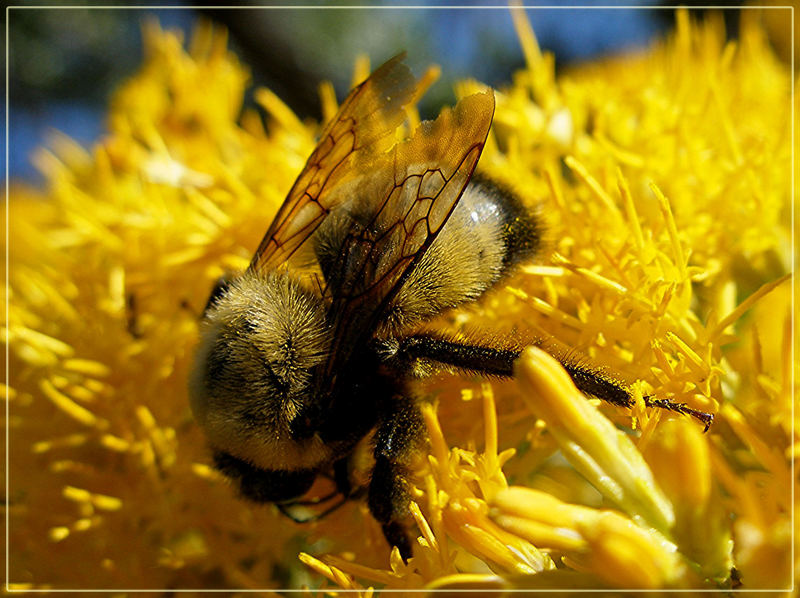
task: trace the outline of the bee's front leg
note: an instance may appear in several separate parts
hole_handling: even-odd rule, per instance
[[[405,562],[412,556],[411,542],[402,520],[408,515],[409,496],[406,486],[406,477],[411,458],[421,439],[424,425],[420,412],[413,400],[406,397],[396,396],[393,401],[393,408],[380,423],[374,439],[374,451],[375,463],[368,490],[368,505],[372,514],[381,525],[384,535],[391,546],[397,546]]]

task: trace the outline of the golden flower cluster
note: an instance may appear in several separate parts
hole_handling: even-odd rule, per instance
[[[199,315],[214,280],[225,271],[243,268],[313,146],[319,123],[303,123],[270,91],[257,90],[254,97],[267,116],[242,105],[249,78],[220,31],[200,26],[186,51],[179,35],[146,26],[144,66],[114,95],[106,134],[89,151],[61,136],[35,158],[48,183],[43,191],[12,185],[8,206],[8,320],[2,328],[8,349],[9,515],[10,589],[305,588],[323,594],[347,588],[367,597],[379,589],[627,588],[787,589],[797,576],[799,561],[791,562],[795,437],[790,270],[791,266],[791,75],[775,56],[753,11],[743,12],[740,39],[728,42],[718,14],[697,23],[681,10],[674,34],[646,51],[593,63],[556,76],[553,56],[541,52],[521,10],[513,13],[528,65],[497,96],[496,118],[478,169],[511,186],[548,224],[547,252],[476,306],[445,317],[448,327],[500,331],[521,330],[548,341],[524,351],[513,381],[484,381],[444,375],[420,387],[430,443],[411,475],[414,557],[407,563],[391,552],[363,503],[353,500],[327,518],[302,527],[280,516],[274,508],[243,503],[210,465],[208,450],[189,413],[186,386]],[[710,431],[688,418],[638,405],[630,411],[586,401],[551,354],[595,364],[630,382],[635,397],[655,395],[718,414]],[[320,90],[326,116],[337,108],[330,85]],[[481,87],[467,80],[456,89],[461,97]],[[354,79],[363,79],[369,67],[360,61]]]

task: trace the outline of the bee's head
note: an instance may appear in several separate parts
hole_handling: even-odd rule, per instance
[[[331,341],[323,303],[287,275],[280,273],[261,274],[248,272],[231,283],[228,289],[207,308],[202,327],[202,336],[190,382],[190,400],[193,413],[214,448],[244,460],[261,469],[289,471],[317,469],[331,459],[331,451],[308,425],[308,417],[316,412],[319,400],[314,391],[313,370],[327,358]]]

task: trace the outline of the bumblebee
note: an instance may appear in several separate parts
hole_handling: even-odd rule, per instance
[[[259,503],[288,504],[308,492],[318,475],[332,472],[338,489],[346,498],[351,492],[346,463],[357,444],[371,433],[374,464],[366,491],[369,509],[382,527],[386,539],[408,560],[413,551],[403,524],[408,502],[405,479],[412,454],[424,440],[423,424],[412,382],[441,369],[509,377],[521,347],[469,344],[449,335],[420,331],[421,326],[444,311],[477,299],[542,248],[541,220],[514,195],[493,182],[473,174],[491,126],[495,104],[492,90],[465,97],[452,109],[444,109],[435,121],[424,121],[409,139],[395,144],[395,132],[405,118],[404,108],[419,96],[418,84],[399,55],[376,70],[367,80],[353,89],[329,123],[244,273],[220,284],[210,296],[201,325],[201,337],[190,381],[190,406],[212,449],[215,466],[234,482],[243,497]],[[571,361],[564,364],[581,391],[628,408],[634,401],[623,385]],[[649,404],[704,417],[683,405],[648,398]]]

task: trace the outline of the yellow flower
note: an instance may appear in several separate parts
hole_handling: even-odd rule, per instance
[[[531,347],[525,351],[515,367],[515,378],[519,381],[524,398],[528,400],[532,411],[538,412],[548,425],[548,431],[552,434],[565,458],[609,500],[643,523],[663,531],[674,525],[674,511],[657,485],[649,468],[631,440],[593,407],[575,387],[565,370],[555,359],[539,348]]]
[[[645,447],[645,456],[675,510],[676,520],[673,532],[673,537],[683,553],[699,566],[703,577],[724,580],[728,575],[733,564],[731,553],[731,531],[719,486],[714,483],[711,459],[711,447],[698,427],[682,420],[669,420],[659,427],[651,443]]]
[[[506,529],[528,539],[538,545],[565,553],[564,562],[572,569],[593,574],[608,587],[635,588],[671,587],[681,575],[686,575],[675,547],[655,530],[640,526],[618,513],[563,503],[543,492],[515,486],[498,495],[493,504],[497,508],[496,521]]]
[[[540,51],[521,10],[514,13],[527,63],[497,95],[496,116],[479,168],[513,188],[548,223],[548,251],[475,306],[443,317],[440,323],[453,329],[515,331],[535,345],[517,364],[518,381],[484,382],[446,375],[421,384],[429,441],[410,477],[414,557],[406,563],[389,548],[363,502],[351,501],[329,516],[306,526],[293,524],[272,508],[240,502],[210,461],[205,441],[189,415],[186,381],[200,314],[212,283],[223,271],[242,269],[309,154],[320,125],[302,122],[268,90],[253,95],[267,114],[267,127],[254,109],[242,109],[249,71],[226,49],[225,35],[202,25],[185,51],[179,35],[147,26],[145,63],[110,102],[109,134],[88,150],[61,136],[35,158],[48,183],[43,191],[13,185],[8,205],[9,313],[2,330],[9,357],[9,556],[11,588],[312,588],[328,593],[347,588],[368,597],[382,587],[397,589],[631,588],[788,589],[800,563],[791,561],[792,459],[796,454],[790,290],[791,75],[770,49],[754,11],[743,11],[740,40],[728,43],[719,14],[698,23],[679,10],[675,34],[643,51],[556,73],[554,57]],[[570,362],[603,367],[641,399],[631,411],[586,400],[548,352]],[[663,397],[718,416],[707,434],[695,420],[643,405],[646,396]],[[368,445],[355,454],[362,483],[370,471]],[[325,115],[336,111],[332,90],[321,87]],[[333,485],[321,478],[310,493],[323,496]],[[465,80],[456,91],[465,96],[479,85]],[[355,77],[362,78],[369,66],[360,61]],[[434,68],[425,75],[424,88],[437,76]]]

